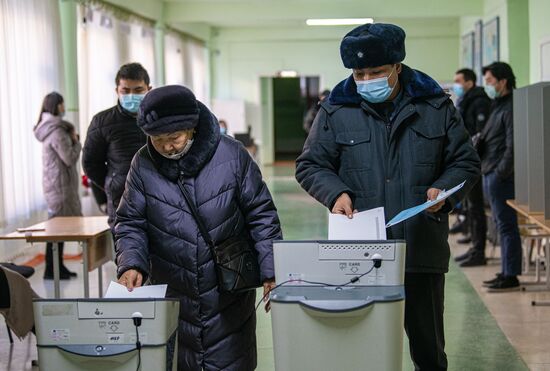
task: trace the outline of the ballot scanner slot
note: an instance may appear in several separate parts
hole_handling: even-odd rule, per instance
[[[126,302],[122,301],[116,302],[116,306],[112,302],[106,301],[102,302],[98,301],[78,301],[77,305],[78,307],[78,319],[93,319],[132,318],[132,313],[139,311],[142,315],[144,319],[155,319],[155,301],[144,301],[137,303],[129,301]]]
[[[379,254],[383,260],[391,261],[395,260],[395,254],[396,246],[392,243],[318,243],[319,255],[319,260],[372,260],[372,256],[375,254]]]
[[[87,345],[58,345],[57,347],[62,350],[69,353],[80,356],[93,357],[106,357],[119,355],[131,352],[137,350],[136,346],[135,344],[105,345]]]

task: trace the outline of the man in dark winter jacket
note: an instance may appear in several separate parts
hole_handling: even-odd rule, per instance
[[[242,236],[249,239],[258,253],[258,261],[265,295],[274,284],[272,241],[282,237],[278,215],[267,186],[263,181],[258,167],[240,142],[221,134],[217,120],[207,107],[197,101],[191,91],[181,86],[167,86],[150,91],[141,105],[138,123],[148,137],[147,145],[135,155],[128,177],[125,191],[117,213],[115,232],[119,282],[129,288],[140,285],[149,277],[153,283],[168,284],[168,296],[180,298],[178,370],[221,370],[248,371],[256,368],[255,307],[255,289],[237,294],[218,291],[218,282],[213,257],[178,183],[186,190],[212,240],[218,244],[233,237]]]
[[[94,116],[88,129],[85,143],[83,148],[82,163],[84,172],[93,183],[93,193],[100,207],[106,203],[109,224],[113,229],[116,209],[120,201],[124,188],[126,177],[130,167],[131,160],[136,153],[146,142],[146,137],[136,124],[136,118],[139,105],[146,93],[151,89],[149,76],[146,70],[138,63],[130,63],[122,66],[117,73],[115,81],[118,100],[115,106],[99,113]]]
[[[475,86],[477,77],[474,71],[470,69],[461,69],[456,72],[454,79],[453,90],[456,96],[459,98],[457,106],[462,117],[466,128],[474,141],[476,141],[488,118],[490,113],[491,101],[482,87]],[[480,266],[486,264],[485,251],[487,228],[484,201],[483,196],[482,181],[480,180],[473,187],[467,195],[465,200],[466,210],[466,221],[471,237],[472,246],[466,253],[456,257],[455,260],[460,262],[460,266],[465,267]]]
[[[353,212],[383,206],[387,221],[402,210],[436,198],[439,192],[466,181],[466,185],[460,192],[433,206],[428,211],[389,228],[387,234],[389,239],[405,239],[407,244],[405,283],[405,329],[409,338],[411,357],[417,370],[447,370],[447,361],[444,349],[443,312],[444,292],[444,274],[447,270],[450,253],[448,242],[448,213],[459,200],[479,178],[479,160],[459,115],[451,101],[438,84],[428,76],[401,63],[405,56],[404,40],[406,35],[400,27],[388,24],[368,24],[355,28],[342,39],[340,50],[344,66],[353,70],[353,74],[334,88],[328,100],[323,102],[301,155],[297,160],[296,177],[304,189],[333,212],[353,218]]]
[[[514,198],[513,120],[513,90],[516,86],[516,81],[511,67],[503,62],[496,62],[483,68],[485,83],[485,89],[489,97],[494,100],[491,114],[479,138],[478,149],[481,159],[481,167],[483,178],[484,195],[488,198],[494,220],[500,237],[502,269],[496,278],[484,282],[491,292],[518,290],[520,286],[517,276],[521,274],[521,268],[522,250],[516,212],[511,207],[507,205],[506,200]]]

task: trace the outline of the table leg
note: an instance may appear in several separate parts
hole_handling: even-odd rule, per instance
[[[88,249],[88,245],[87,241],[82,242],[83,250],[83,270],[84,292],[84,296],[85,298],[89,298],[89,270]]]
[[[97,268],[98,270],[98,280],[99,296],[97,297],[102,298],[103,296],[103,288],[102,269],[102,265],[101,265]]]
[[[58,243],[53,241],[52,246],[53,259],[54,281],[54,298],[59,300],[60,296],[60,265],[59,263],[60,261]]]
[[[548,263],[550,262],[550,239],[547,238],[544,245],[545,253],[545,262],[546,278],[546,282],[545,286],[546,290],[550,290],[550,267]],[[537,301],[535,300],[531,302],[532,306],[550,306],[550,301]]]
[[[549,266],[550,260],[550,239],[546,238],[544,245],[544,249],[545,257],[544,261],[545,263],[546,282],[546,286],[550,291],[550,264]]]

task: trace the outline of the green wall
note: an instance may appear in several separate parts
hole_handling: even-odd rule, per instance
[[[509,56],[508,60],[513,69],[516,76],[518,88],[530,84],[530,67],[529,26],[529,4],[527,0],[508,0],[507,4],[508,8],[508,21],[509,51]]]

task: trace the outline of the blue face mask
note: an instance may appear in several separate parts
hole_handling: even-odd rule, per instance
[[[145,95],[146,94],[124,94],[119,96],[119,101],[122,107],[123,108],[127,111],[131,113],[137,113],[139,106]]]
[[[374,103],[380,103],[386,101],[391,95],[396,85],[398,80],[397,80],[393,87],[389,87],[389,78],[393,73],[393,69],[392,72],[386,77],[363,81],[355,81],[357,86],[357,91],[363,98],[369,102]]]
[[[485,84],[484,89],[486,93],[489,97],[490,99],[494,99],[499,97],[500,95],[500,93],[496,91],[496,89],[494,85],[486,85]]]
[[[227,133],[227,128],[223,127],[220,127],[220,132],[223,136],[224,135]]]
[[[454,83],[452,87],[452,89],[454,93],[458,98],[462,98],[464,95],[464,88],[461,84],[457,83]]]

